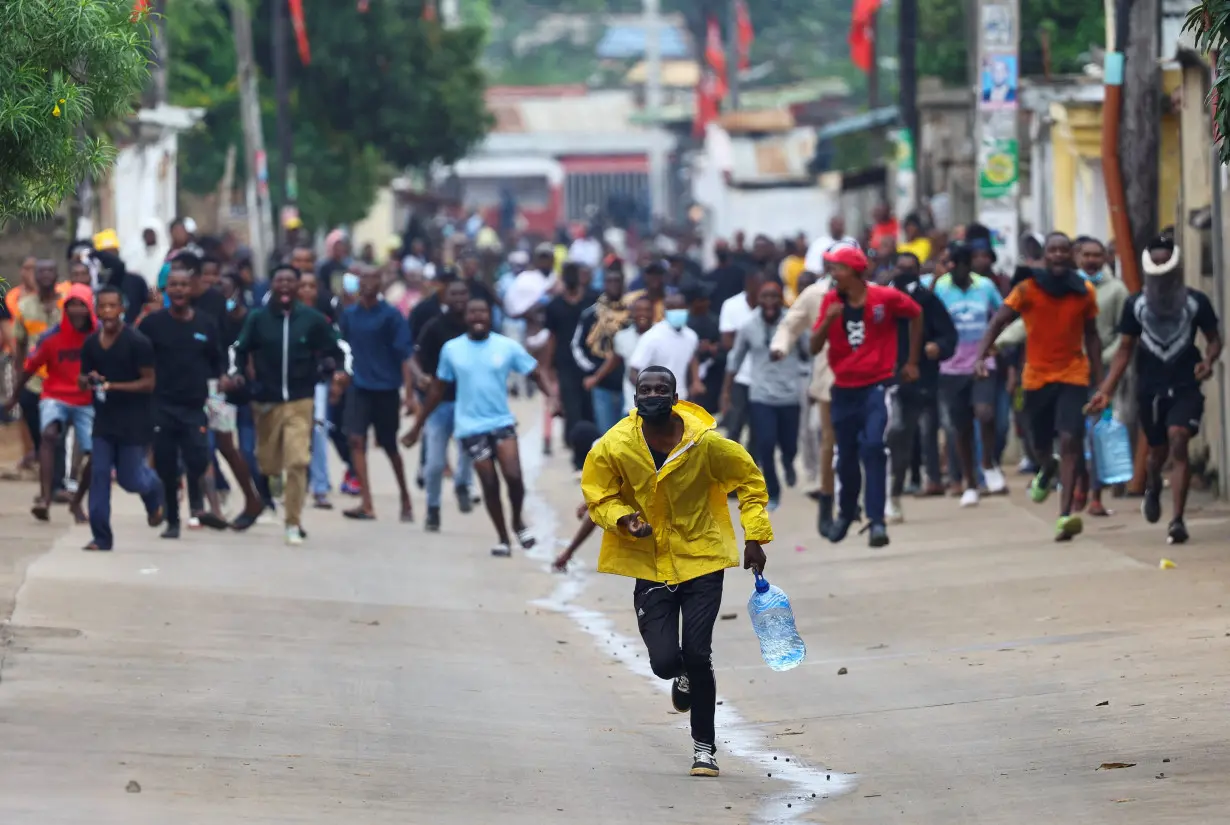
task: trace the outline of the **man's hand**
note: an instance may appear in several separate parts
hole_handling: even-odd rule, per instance
[[[243,376],[228,376],[221,377],[219,384],[219,388],[222,392],[227,393],[233,392],[237,390],[243,385],[244,381]]]
[[[825,315],[825,320],[832,322],[839,318],[843,314],[845,305],[842,302],[838,301],[830,305]]]
[[[940,354],[940,349],[937,343],[933,342],[928,342],[924,348],[924,353],[929,360],[937,360]]]
[[[689,389],[690,397],[693,398],[697,398],[701,397],[705,394],[706,390],[705,384],[698,379],[691,384]]]
[[[419,408],[419,402],[414,392],[406,392],[403,404],[404,416],[411,417],[417,415]]]
[[[785,352],[781,350],[777,349],[770,349],[770,357],[771,361],[776,362],[783,360],[785,357]]]
[[[1097,390],[1094,394],[1089,402],[1083,410],[1088,414],[1100,414],[1110,405],[1110,400],[1107,394],[1101,390]]]
[[[416,384],[419,390],[425,392],[430,388],[432,379],[430,375],[423,374],[418,377]]]
[[[598,384],[598,379],[592,375],[584,378],[582,382],[583,388],[587,391],[592,391]]]
[[[744,569],[753,569],[759,573],[763,573],[767,561],[767,557],[759,541],[745,541],[744,564]]]
[[[989,371],[986,364],[985,357],[979,357],[975,363],[974,372],[976,378],[983,379],[989,377]]]
[[[416,422],[410,430],[402,437],[401,442],[402,446],[409,448],[414,446],[419,440],[421,433],[421,422]]]
[[[1195,378],[1199,381],[1203,382],[1211,377],[1213,373],[1213,369],[1212,365],[1204,361],[1202,361],[1195,366],[1194,371]]]
[[[589,512],[587,503],[583,503],[578,506],[576,513],[576,519],[583,519],[588,517]]]
[[[637,512],[625,516],[619,519],[617,524],[631,535],[637,538],[644,538],[652,535],[652,527],[644,521],[641,513]]]
[[[917,381],[919,377],[919,367],[915,364],[906,363],[900,370],[900,377],[903,382],[910,383]]]
[[[729,392],[722,392],[719,402],[719,415],[724,417],[728,414],[731,405],[731,401]]]

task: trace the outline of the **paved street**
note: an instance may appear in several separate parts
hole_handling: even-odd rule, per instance
[[[677,823],[822,822],[848,825],[992,823],[1207,823],[1225,820],[1225,777],[1229,772],[1230,599],[1226,510],[1191,513],[1192,545],[1169,549],[1129,504],[1069,546],[1049,542],[1054,507],[1028,505],[1016,478],[1014,495],[962,512],[952,500],[912,503],[889,548],[872,553],[861,538],[835,548],[815,538],[811,505],[794,492],[777,516],[768,574],[792,596],[810,657],[803,667],[781,675],[763,667],[745,612],[750,576],[731,571],[716,644],[721,780],[692,780],[686,723],[648,672],[630,608],[630,582],[580,572],[552,577],[540,555],[489,558],[490,528],[481,510],[463,519],[447,497],[441,535],[396,523],[393,497],[377,497],[381,522],[346,524],[337,511],[308,513],[309,543],[292,552],[272,525],[243,536],[196,533],[169,544],[144,527],[135,500],[120,494],[115,554],[82,554],[87,531],[29,524],[27,484],[0,487],[8,565],[17,554],[35,555],[17,596],[0,678],[0,820],[7,825],[218,823]],[[545,535],[570,536],[580,492],[560,457],[544,468],[527,455],[536,486],[530,516]],[[582,552],[578,568],[593,569],[597,537]],[[1134,763],[1133,767],[1097,771],[1102,763]],[[1163,555],[1179,567],[1158,570]]]

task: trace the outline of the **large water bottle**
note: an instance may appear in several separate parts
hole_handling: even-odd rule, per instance
[[[793,613],[787,596],[779,587],[772,585],[757,572],[756,576],[755,591],[749,599],[748,608],[754,631],[760,641],[762,656],[770,668],[776,671],[784,671],[794,668],[806,658],[806,647],[796,628]]]
[[[1133,453],[1127,429],[1108,409],[1103,412],[1101,419],[1093,426],[1093,441],[1097,459],[1096,463],[1099,479],[1105,485],[1123,484],[1133,479]]]

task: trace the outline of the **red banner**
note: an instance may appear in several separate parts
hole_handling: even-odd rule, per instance
[[[754,30],[748,9],[744,0],[736,0],[735,10],[736,20],[736,34],[738,50],[738,59],[739,69],[744,70],[750,68],[750,50],[754,40]]]
[[[881,0],[855,0],[848,39],[851,62],[865,73],[871,73],[874,47],[874,27],[875,17],[881,4]]]
[[[306,30],[302,0],[288,0],[291,21],[295,34],[299,54],[302,65],[309,65],[311,61],[310,47]],[[279,3],[280,0],[273,0]]]
[[[705,52],[707,67],[714,77],[715,83],[713,90],[719,100],[725,97],[727,92],[727,73],[726,56],[719,26],[716,19],[712,16],[708,18]],[[705,80],[702,76],[702,86]]]

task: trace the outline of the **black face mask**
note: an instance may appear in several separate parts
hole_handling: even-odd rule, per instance
[[[659,422],[670,417],[674,398],[666,396],[649,396],[637,400],[637,411],[642,418],[653,422]]]

